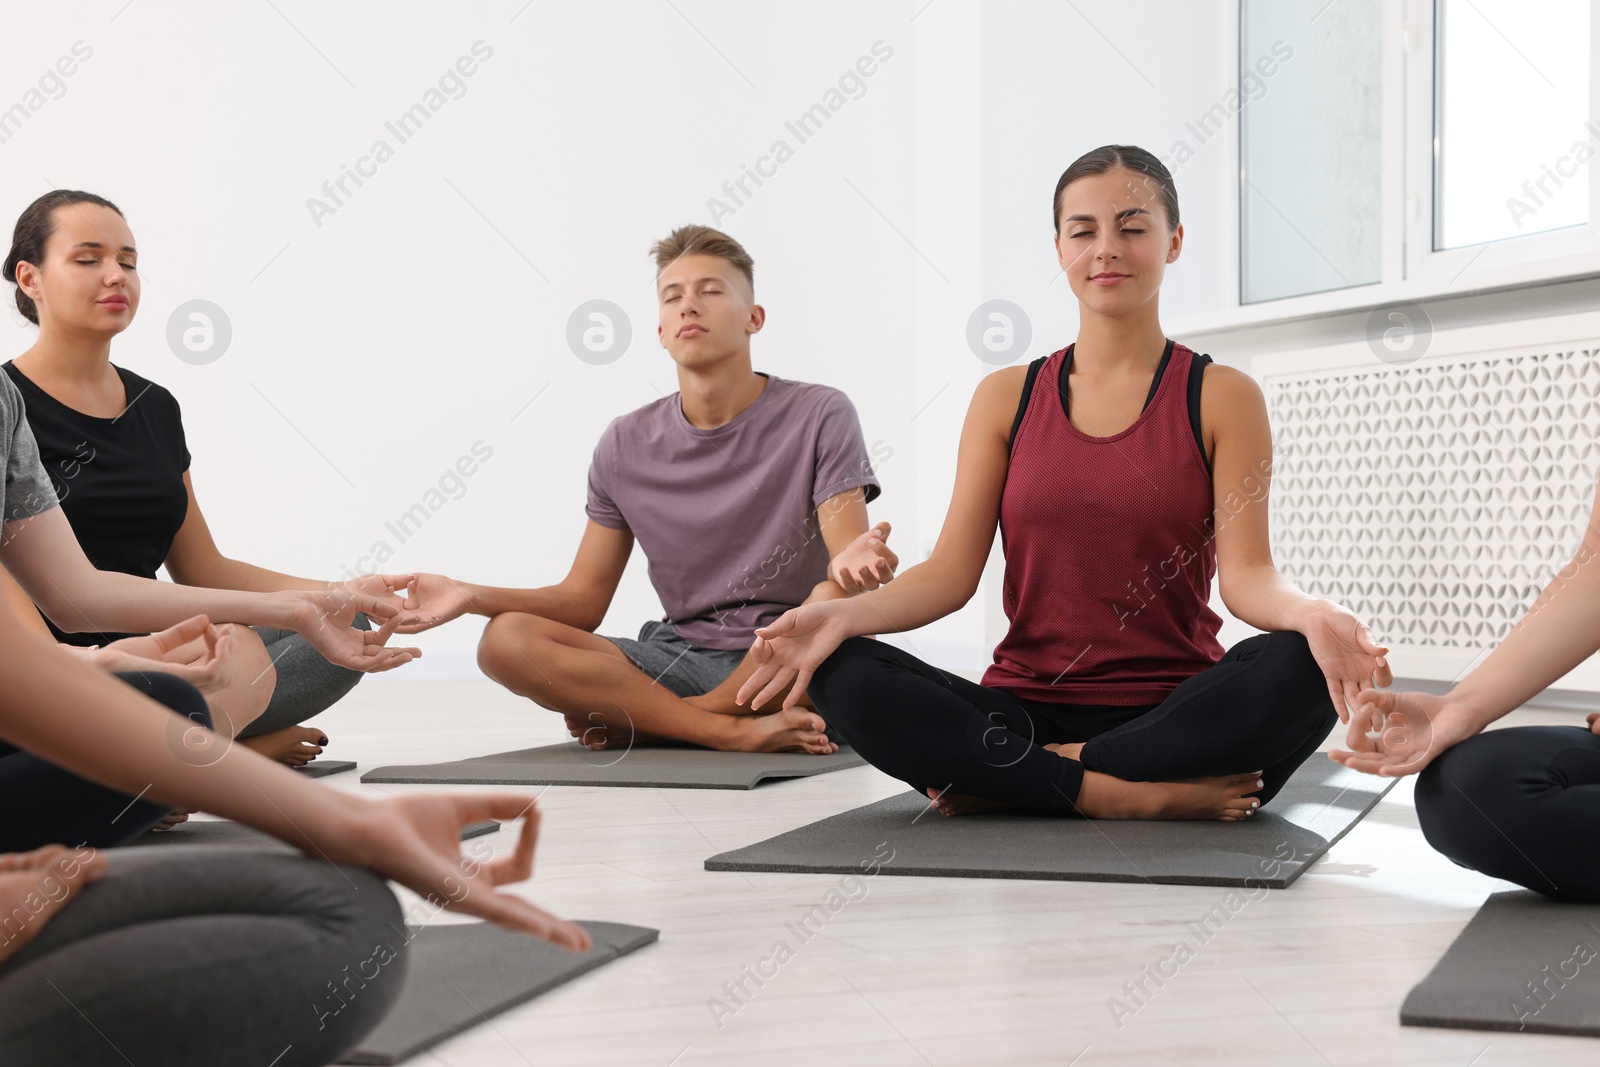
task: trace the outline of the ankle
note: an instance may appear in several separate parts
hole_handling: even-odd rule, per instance
[[[1130,782],[1099,772],[1085,770],[1077,801],[1078,808],[1084,816],[1097,819],[1130,819],[1149,818],[1160,814],[1162,797],[1159,783]]]
[[[748,734],[748,721],[742,716],[722,713],[708,709],[696,704],[692,704],[695,723],[693,743],[720,750],[729,750]]]

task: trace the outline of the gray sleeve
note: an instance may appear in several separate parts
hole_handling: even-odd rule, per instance
[[[838,390],[829,389],[824,393],[815,446],[816,461],[813,476],[813,507],[819,507],[830,498],[851,489],[864,488],[866,502],[870,503],[880,495],[881,489],[871,464],[855,408],[847,396]]]
[[[58,504],[57,495],[42,464],[35,438],[25,418],[23,400],[16,386],[6,374],[0,373],[0,428],[5,454],[5,475],[3,493],[0,497],[0,511],[5,522],[28,518],[46,511]]]
[[[630,529],[625,517],[613,499],[611,487],[617,451],[619,447],[617,425],[615,419],[602,435],[595,448],[588,473],[586,515],[598,524],[613,529],[626,531]]]

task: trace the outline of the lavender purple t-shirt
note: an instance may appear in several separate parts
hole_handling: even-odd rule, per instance
[[[684,417],[677,392],[613,420],[596,446],[588,477],[587,516],[607,528],[631,531],[647,556],[649,576],[675,632],[693,645],[715,649],[745,649],[753,642],[753,631],[804,600],[825,577],[830,554],[820,534],[817,508],[832,497],[862,486],[869,501],[879,494],[855,409],[844,393],[826,386],[789,381],[771,375],[757,400],[727,424],[710,430],[697,429]]]

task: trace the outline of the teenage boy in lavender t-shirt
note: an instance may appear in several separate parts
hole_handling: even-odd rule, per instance
[[[891,580],[898,561],[887,547],[888,523],[868,529],[866,504],[880,493],[853,406],[843,393],[827,387],[784,380],[752,370],[749,338],[764,325],[765,310],[754,302],[751,258],[735,240],[705,226],[686,226],[655,245],[660,341],[677,365],[680,391],[612,421],[594,451],[588,479],[587,527],[570,574],[558,584],[532,590],[470,585],[436,575],[418,574],[398,630],[414,633],[470,612],[491,617],[478,649],[484,672],[514,692],[565,715],[570,732],[591,749],[630,743],[686,742],[720,750],[833,752],[822,718],[807,705],[781,710],[781,694],[753,712],[732,699],[755,666],[746,661],[754,630],[808,599],[847,596]],[[636,540],[645,551],[652,583],[666,611],[666,620],[646,622],[637,639],[597,636]]]

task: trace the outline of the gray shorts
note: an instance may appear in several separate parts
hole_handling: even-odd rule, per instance
[[[614,637],[604,638],[618,646],[639,669],[679,697],[697,696],[713,690],[731,674],[744,659],[747,650],[725,650],[702,648],[685,641],[667,622],[652,619],[642,625],[637,639]]]

